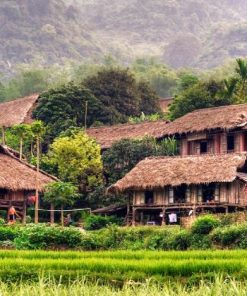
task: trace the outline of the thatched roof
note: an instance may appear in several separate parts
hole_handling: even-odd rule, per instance
[[[31,123],[32,121],[32,112],[34,108],[38,98],[38,97],[39,96],[36,94],[29,96],[0,104],[0,126],[9,127],[10,127],[17,124],[26,123]]]
[[[113,143],[118,141],[122,139],[131,139],[142,138],[146,136],[150,136],[156,138],[162,138],[164,134],[165,126],[167,125],[167,121],[163,120],[138,123],[136,124],[125,124],[109,126],[105,127],[91,128],[87,129],[87,133],[90,137],[94,138],[100,144],[102,149],[106,149],[111,147]]]
[[[9,149],[5,146],[0,145],[0,188],[14,191],[23,190],[36,190],[36,168],[24,161],[19,160]],[[39,190],[42,191],[47,184],[57,181],[56,178],[42,171],[38,174],[39,186]]]
[[[198,132],[220,129],[228,130],[236,128],[241,127],[247,124],[247,104],[238,104],[240,105],[221,106],[223,107],[208,108],[197,110],[187,114],[170,123],[166,128],[166,134],[169,135],[197,132]]]
[[[245,164],[246,158],[246,154],[226,154],[224,155],[193,156],[183,157],[159,157],[147,158],[140,162],[124,177],[109,188],[109,192],[120,192],[134,190],[143,190],[164,188],[166,186],[177,186],[183,184],[199,184],[217,182],[231,182],[237,178],[237,170],[241,168]]]
[[[173,100],[173,98],[171,97],[165,97],[167,98],[163,98],[159,99],[159,105],[161,109],[164,113],[168,112],[168,109]]]

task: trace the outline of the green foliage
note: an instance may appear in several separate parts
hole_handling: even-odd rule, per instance
[[[100,150],[100,146],[92,139],[88,137],[88,135],[82,132],[80,132],[68,137],[68,136],[55,139],[55,140],[51,146],[51,149],[49,153],[50,160],[57,168],[59,178],[65,181],[80,185],[81,189],[85,189],[86,186],[95,186],[101,184],[102,180],[102,167]]]
[[[55,205],[60,206],[66,206],[73,205],[75,201],[78,197],[78,191],[77,187],[69,183],[58,181],[60,182],[56,182],[48,184],[45,189],[44,196],[44,200]]]
[[[229,98],[222,96],[223,90],[223,84],[212,80],[208,82],[201,82],[201,81],[196,84],[194,84],[180,93],[180,94],[176,96],[169,108],[169,116],[171,120],[173,120],[186,114],[192,111],[203,108],[216,107],[231,104],[232,102],[231,98]]]
[[[128,172],[141,160],[149,156],[162,155],[172,155],[176,154],[177,150],[176,143],[175,139],[167,139],[159,143],[153,138],[148,137],[140,140],[124,139],[120,141],[113,144],[111,148],[104,152],[102,157],[104,166],[105,173],[106,173],[110,183],[114,183],[121,178]]]
[[[86,121],[87,125],[92,125],[96,120],[104,122],[104,108],[101,102],[93,96],[91,92],[82,85],[76,85],[73,83],[69,83],[69,84],[61,86],[55,89],[50,90],[41,94],[38,105],[34,112],[34,116],[44,122],[47,126],[47,139],[50,141],[69,128],[74,127],[85,127],[85,107],[87,103],[88,109]]]
[[[214,217],[215,216],[209,215],[205,215],[207,216],[198,217],[195,221],[192,226],[192,233],[200,235],[205,235],[209,234],[212,230],[218,226],[219,226],[219,220]]]
[[[118,217],[110,216],[91,215],[87,217],[86,217],[84,221],[84,228],[87,230],[98,230],[102,228],[104,228],[111,224],[115,224],[120,225],[121,223],[121,219],[116,218]]]
[[[18,237],[15,238],[14,242],[16,249],[44,249],[51,248],[49,249],[64,248],[75,248],[79,246],[81,242],[81,234],[79,230],[75,228],[49,227],[45,225],[33,225],[29,224],[28,226],[19,229]]]
[[[148,83],[144,82],[137,83],[137,82],[134,76],[128,69],[120,68],[101,69],[95,76],[88,77],[84,82],[86,86],[104,106],[105,110],[105,118],[99,121],[110,124],[127,122],[129,116],[138,116],[142,111],[147,114],[151,114],[160,111],[158,103],[158,97],[154,91],[150,87]]]

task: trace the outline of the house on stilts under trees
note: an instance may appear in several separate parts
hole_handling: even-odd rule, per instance
[[[161,224],[177,222],[187,217],[205,212],[224,213],[247,209],[247,104],[242,104],[213,108],[208,108],[194,111],[170,123],[165,125],[162,133],[164,137],[174,136],[179,144],[180,156],[170,157],[155,157],[147,158],[138,163],[133,169],[120,180],[111,186],[108,191],[113,194],[125,193],[128,198],[127,223],[132,225],[143,224]]]
[[[0,209],[6,210],[12,205],[13,205],[24,222],[26,217],[26,209],[31,197],[35,196],[35,190],[37,189],[41,192],[43,191],[46,185],[47,185],[58,180],[56,178],[42,171],[37,172],[35,167],[22,160],[19,159],[18,155],[12,150],[6,147],[7,146],[0,145]]]

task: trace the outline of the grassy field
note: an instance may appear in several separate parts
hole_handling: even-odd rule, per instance
[[[34,251],[2,251],[0,253],[0,279],[4,282],[9,281],[13,282],[24,281],[38,281],[41,276],[45,278],[51,278],[65,282],[81,279],[83,278],[92,282],[98,281],[100,283],[111,283],[116,286],[120,286],[129,281],[144,282],[148,279],[152,282],[162,283],[169,280],[173,281],[182,280],[187,283],[197,281],[202,278],[209,279],[213,277],[217,274],[234,277],[238,279],[243,279],[247,278],[247,251],[238,250],[230,251],[188,251],[184,252],[134,251],[116,251],[94,252],[82,252],[66,251],[62,252]]]
[[[25,296],[90,296],[168,296],[215,296],[247,296],[247,283],[230,279],[226,279],[221,276],[216,276],[212,282],[202,281],[197,285],[185,285],[178,283],[153,284],[149,282],[143,283],[134,283],[130,282],[125,284],[124,286],[120,288],[104,285],[100,285],[96,283],[88,283],[82,280],[80,281],[76,281],[67,285],[59,284],[53,282],[40,279],[38,283],[20,283],[14,284],[0,283],[0,295],[8,296],[12,295]]]

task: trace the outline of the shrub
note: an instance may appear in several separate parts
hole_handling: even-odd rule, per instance
[[[189,249],[196,250],[203,250],[210,249],[212,247],[212,243],[209,237],[205,235],[199,234],[191,234],[190,239],[190,245]]]
[[[82,240],[81,236],[81,232],[77,229],[72,227],[68,228],[56,227],[49,227],[46,225],[32,225],[21,228],[17,238],[16,236],[14,242],[16,249],[33,249],[54,248],[52,249],[61,248],[75,248],[80,246]]]
[[[5,241],[9,240],[10,241],[14,240],[15,236],[16,238],[19,232],[19,227],[9,226],[2,226],[4,225],[0,226],[0,241]]]
[[[246,242],[245,236],[247,235],[247,224],[244,224],[240,225],[236,225],[228,226],[216,229],[210,234],[211,238],[214,243],[219,245],[222,247],[226,247],[247,246],[244,242]]]
[[[211,215],[206,215],[208,216],[203,216],[196,219],[196,220],[193,224],[191,229],[192,231],[192,233],[197,234],[206,235],[208,234],[215,228],[220,224],[218,219]]]
[[[87,230],[98,230],[102,228],[104,228],[111,224],[121,224],[121,219],[119,219],[113,216],[105,216],[95,215],[91,215],[87,217],[86,218],[84,222],[84,228]]]

